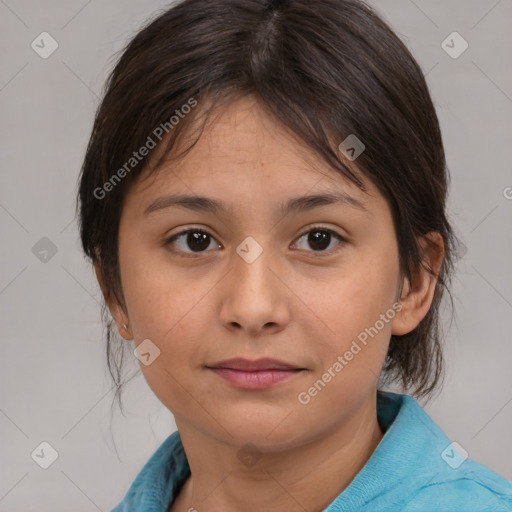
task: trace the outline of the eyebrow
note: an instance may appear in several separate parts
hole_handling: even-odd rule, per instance
[[[284,216],[292,212],[298,213],[312,210],[319,207],[336,204],[344,204],[368,213],[366,207],[358,200],[346,194],[339,192],[328,192],[315,195],[307,195],[291,198],[286,202],[281,204],[278,209],[277,213]],[[160,210],[172,207],[179,207],[198,212],[212,213],[217,214],[224,213],[232,211],[232,205],[228,208],[223,202],[211,197],[175,194],[156,199],[144,211],[145,216]]]

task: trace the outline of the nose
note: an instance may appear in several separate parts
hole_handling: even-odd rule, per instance
[[[264,249],[258,257],[252,262],[235,253],[233,259],[233,267],[224,281],[222,292],[221,323],[229,330],[239,330],[252,335],[276,333],[285,328],[290,318],[290,312],[289,307],[292,294],[283,281],[283,277],[275,258],[271,258],[270,249]]]

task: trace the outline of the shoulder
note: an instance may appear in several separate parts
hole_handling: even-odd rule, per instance
[[[512,483],[483,465],[469,458],[466,450],[456,442],[452,442],[419,404],[411,396],[388,393],[379,393],[379,420],[385,431],[385,436],[366,465],[354,481],[357,489],[370,487],[372,492],[364,491],[365,506],[362,510],[366,511],[439,512],[512,512]],[[343,495],[351,495],[350,486]]]
[[[175,491],[190,471],[178,431],[176,431],[165,439],[139,472],[121,502],[111,512],[125,512],[137,510],[143,510],[147,512],[159,512],[167,509],[168,504],[174,499]]]
[[[452,474],[437,475],[429,482],[404,499],[400,508],[404,512],[422,512],[431,511],[435,508],[436,512],[512,512],[512,483],[473,460],[468,459],[464,462],[465,470]]]
[[[418,467],[416,471],[410,473],[411,492],[403,497],[399,509],[408,512],[432,511],[433,507],[438,512],[500,512],[504,511],[512,512],[512,483],[483,465],[469,458],[467,452],[457,442],[452,442],[416,401],[408,395],[402,395],[399,400],[404,419],[402,434],[408,434],[413,443],[423,446],[416,454],[415,462]]]

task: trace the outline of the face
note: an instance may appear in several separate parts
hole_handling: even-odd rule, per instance
[[[151,389],[175,417],[179,427],[185,426],[227,443],[251,442],[268,448],[307,442],[344,423],[374,394],[391,335],[400,280],[397,243],[390,210],[383,196],[367,181],[368,192],[362,192],[294,139],[260,109],[254,99],[249,97],[233,102],[203,134],[193,149],[180,162],[166,162],[157,175],[135,183],[125,198],[119,230],[119,257],[126,318],[136,345],[150,354],[140,366]],[[297,369],[254,373],[210,369],[218,362],[236,357],[252,361],[271,357]],[[170,195],[204,196],[221,204],[214,212],[201,203],[171,204]],[[340,201],[291,202],[302,207],[285,209],[291,199],[313,195],[338,195]]]

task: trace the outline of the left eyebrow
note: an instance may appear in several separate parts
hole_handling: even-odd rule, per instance
[[[187,209],[198,212],[211,213],[218,214],[232,212],[232,204],[228,206],[220,200],[214,198],[203,196],[195,196],[179,194],[172,195],[161,197],[152,202],[144,211],[145,216],[160,210],[172,207],[178,207]],[[336,204],[347,205],[368,213],[366,207],[358,200],[346,194],[338,192],[335,193],[330,192],[314,195],[308,195],[291,198],[286,202],[281,204],[277,211],[279,215],[284,216],[291,212],[302,212],[309,211],[324,206]]]

